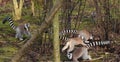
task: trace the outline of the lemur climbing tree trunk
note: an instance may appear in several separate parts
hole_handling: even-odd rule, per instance
[[[28,40],[16,54],[11,61],[12,62],[19,62],[23,55],[25,55],[26,52],[27,54],[29,50],[27,50],[30,46],[34,44],[35,40],[35,39],[39,38],[39,36],[38,32],[41,33],[43,33],[46,28],[48,27],[54,16],[59,9],[61,7],[62,3],[63,0],[56,0],[56,2],[52,9],[51,9],[49,13],[46,17],[45,20],[40,26],[39,30],[33,33],[32,37]],[[57,60],[54,62],[59,62],[61,61],[57,61]]]
[[[17,20],[21,19],[22,9],[24,1],[25,0],[13,0],[14,11],[13,14],[14,19]]]

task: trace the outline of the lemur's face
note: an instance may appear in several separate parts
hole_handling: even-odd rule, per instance
[[[68,59],[72,59],[72,53],[67,53],[67,55]]]
[[[28,32],[29,31],[29,27],[30,27],[29,23],[27,23],[25,24],[25,28]]]
[[[29,36],[31,36],[30,31],[30,25],[31,24],[27,23],[25,25],[26,34]]]

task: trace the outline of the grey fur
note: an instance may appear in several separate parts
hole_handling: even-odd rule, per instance
[[[25,35],[29,37],[31,36],[30,29],[29,31],[30,24],[29,23],[21,24],[17,26],[14,25],[13,21],[10,17],[6,17],[3,21],[2,23],[4,24],[8,21],[11,28],[16,31],[15,39],[16,38],[20,39],[18,40],[23,40],[23,35]]]

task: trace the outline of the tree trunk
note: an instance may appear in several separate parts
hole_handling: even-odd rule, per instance
[[[58,13],[54,18],[53,23],[54,35],[53,45],[54,47],[54,62],[60,62],[60,47],[59,34],[59,26]]]
[[[35,1],[31,0],[31,5],[32,15],[35,16],[35,12],[34,7],[35,9],[34,3],[34,2]]]
[[[71,0],[64,0],[63,5],[61,10],[62,12],[61,16],[62,20],[61,19],[63,26],[62,30],[63,29],[71,29],[71,18],[70,17],[72,13],[71,10]]]
[[[35,40],[35,39],[39,38],[39,36],[38,32],[34,32],[34,34],[32,36],[22,47],[16,54],[13,58],[12,61],[13,62],[19,62],[22,56],[26,54],[24,53],[28,53],[28,50],[27,50],[30,46],[34,44]],[[39,29],[39,33],[41,33],[50,25],[48,25],[52,20],[54,16],[61,6],[62,5],[61,1],[63,0],[57,0],[55,5],[53,7],[50,12],[46,17],[45,20],[46,21],[42,23]]]
[[[19,4],[17,0],[13,0],[14,9],[13,16],[15,20],[17,20],[21,19],[22,9],[24,1],[25,0],[20,0]]]
[[[101,6],[99,5],[100,3],[100,1],[96,0],[92,0],[94,1],[94,5],[96,10],[97,16],[96,20],[98,24],[102,19],[101,16]]]

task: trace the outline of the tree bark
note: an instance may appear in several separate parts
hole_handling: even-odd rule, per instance
[[[34,7],[35,9],[34,3],[34,2],[35,1],[31,0],[31,4],[32,16],[35,16],[35,12]]]
[[[20,20],[21,19],[22,9],[24,1],[25,0],[20,0],[19,4],[17,0],[13,0],[14,9],[13,16],[15,20]]]
[[[60,62],[60,47],[59,34],[59,26],[58,13],[54,18],[53,23],[54,35],[53,43],[54,49],[54,62]]]
[[[101,15],[101,6],[98,4],[101,3],[97,0],[92,0],[94,1],[94,5],[96,10],[97,16],[96,21],[97,19],[97,23],[100,23],[98,22],[102,20]]]
[[[34,44],[35,40],[35,39],[39,38],[38,35],[39,37],[38,33],[38,32],[34,32],[34,34],[32,36],[22,47],[16,54],[11,61],[12,62],[19,62],[22,56],[26,54],[25,53],[29,52],[28,51],[27,49],[32,45]],[[55,5],[53,7],[48,15],[46,16],[45,20],[46,21],[42,23],[38,31],[40,32],[39,33],[42,33],[49,25],[48,24],[50,23],[54,16],[61,6],[62,3],[60,2],[63,0],[57,0]]]

